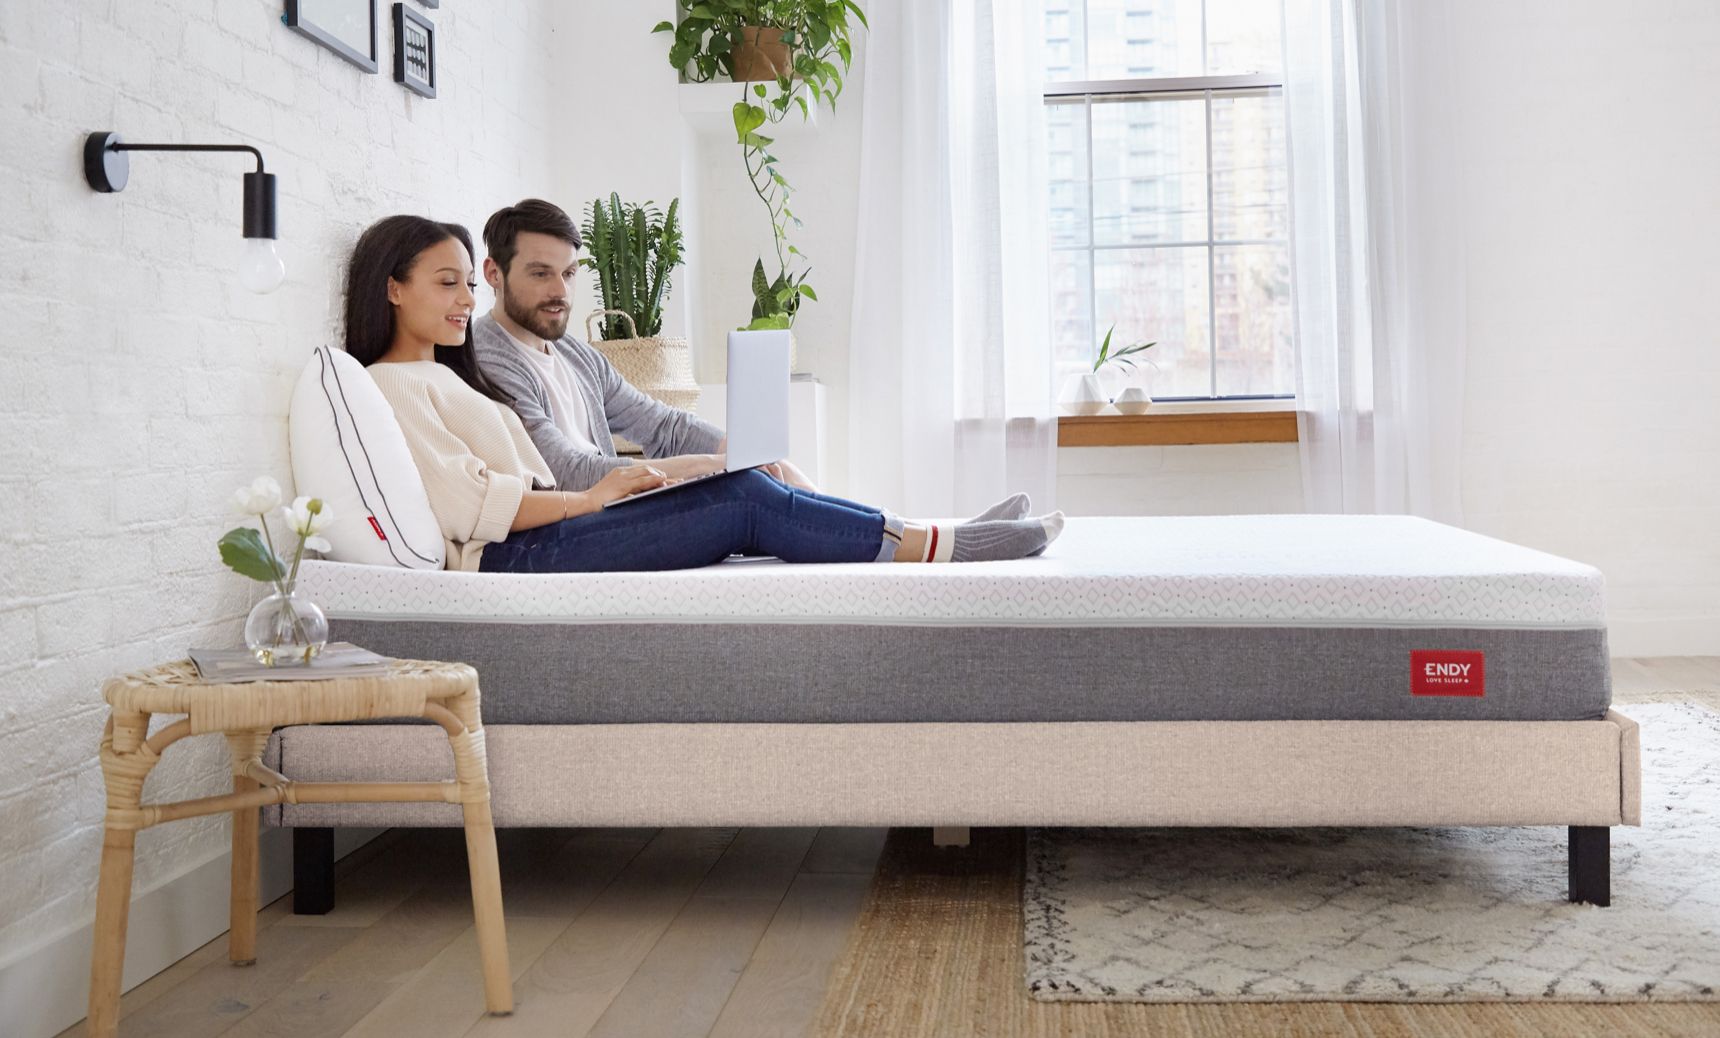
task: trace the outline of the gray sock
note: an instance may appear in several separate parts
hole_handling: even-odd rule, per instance
[[[998,520],[1017,520],[1027,516],[1031,508],[1031,500],[1026,493],[1017,492],[997,502],[967,521],[971,523]]]
[[[1061,533],[1065,519],[1061,512],[1054,512],[1044,517],[977,522],[958,525],[951,531],[953,543],[950,562],[992,561],[1020,559],[1042,550]]]

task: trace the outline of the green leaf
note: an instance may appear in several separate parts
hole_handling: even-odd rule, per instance
[[[219,540],[218,545],[222,561],[234,571],[247,578],[267,583],[283,579],[286,575],[286,566],[267,546],[261,534],[256,528],[240,527],[229,531]]]
[[[655,26],[651,31],[653,33],[668,31],[674,31],[674,27],[670,21],[662,21]]]
[[[1108,330],[1102,344],[1097,358],[1092,368],[1096,372],[1107,362],[1109,353],[1111,339],[1114,332],[1115,325],[1113,324]]]
[[[743,101],[733,105],[732,114],[738,140],[744,143],[749,135],[766,121],[766,114],[762,109]]]
[[[762,98],[766,96],[767,92],[766,86],[762,83],[756,83],[753,88],[755,95]]]
[[[787,330],[791,327],[789,315],[784,314],[774,314],[756,318],[740,330],[750,331],[759,330]]]
[[[808,298],[816,302],[818,297],[812,287],[804,284],[798,285],[798,292]]]

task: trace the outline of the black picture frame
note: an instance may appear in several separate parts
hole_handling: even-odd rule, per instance
[[[283,20],[290,29],[313,40],[367,73],[378,74],[380,67],[378,41],[376,0],[285,0]],[[368,36],[363,35],[367,24]]]
[[[394,42],[394,78],[396,82],[424,97],[433,99],[437,96],[435,58],[435,25],[426,17],[402,2],[396,2],[393,8]]]

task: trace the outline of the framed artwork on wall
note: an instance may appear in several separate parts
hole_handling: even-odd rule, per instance
[[[285,0],[284,22],[291,29],[317,42],[368,73],[379,72],[379,56],[376,17],[376,0]]]
[[[407,88],[427,98],[436,98],[435,43],[435,25],[406,3],[398,2],[393,5],[394,42],[394,79]]]

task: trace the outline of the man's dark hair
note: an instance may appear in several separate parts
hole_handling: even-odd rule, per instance
[[[563,240],[578,249],[583,247],[578,229],[566,212],[554,204],[540,199],[527,198],[513,206],[500,209],[488,218],[482,232],[488,256],[496,262],[505,277],[517,250],[517,238],[522,233],[540,233]]]

